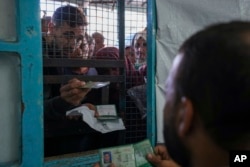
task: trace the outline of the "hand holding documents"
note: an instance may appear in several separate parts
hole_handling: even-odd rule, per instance
[[[97,107],[98,116],[97,119],[100,120],[109,120],[118,119],[119,117],[118,118],[116,110],[115,105],[99,105],[95,106]]]
[[[94,82],[90,81],[88,82],[84,85],[85,86],[81,88],[89,88],[96,89],[109,85],[110,84],[109,80],[108,82]]]
[[[67,116],[76,115],[80,115],[81,113],[83,121],[87,123],[90,127],[102,133],[112,132],[113,131],[120,130],[124,130],[125,128],[124,124],[121,118],[118,117],[114,105],[98,105],[97,107],[97,111],[99,115],[99,117],[95,117],[94,114],[95,113],[92,109],[91,111],[87,106],[81,106],[68,111],[66,113]]]
[[[120,167],[149,167],[153,166],[146,160],[146,154],[151,153],[153,153],[153,149],[148,139],[147,139],[140,142],[133,144],[119,146],[100,149],[99,148],[99,152],[101,160],[100,161],[101,167],[108,167],[112,162],[115,166]]]

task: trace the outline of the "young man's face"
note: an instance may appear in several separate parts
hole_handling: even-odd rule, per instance
[[[111,159],[109,158],[111,158],[109,153],[105,153],[107,154],[104,154],[104,163],[110,163]]]
[[[84,33],[84,26],[82,26],[70,27],[67,23],[63,23],[63,25],[54,28],[54,30],[55,44],[57,48],[61,53],[63,56],[67,57],[71,54],[72,54],[74,50],[78,47],[77,44],[77,39],[79,42],[79,38],[82,38]],[[82,41],[83,43],[83,38]]]
[[[179,103],[180,105],[180,100],[177,96],[177,89],[176,84],[177,72],[179,68],[183,55],[177,55],[174,61],[171,71],[167,80],[166,87],[166,101],[164,111],[164,135],[165,143],[169,152],[171,157],[178,163],[182,166],[188,167],[190,165],[189,158],[188,156],[187,158],[187,152],[188,152],[186,147],[181,140],[177,133],[176,121],[177,117],[177,111],[180,110]]]

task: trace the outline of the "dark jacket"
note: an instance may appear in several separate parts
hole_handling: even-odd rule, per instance
[[[81,119],[77,120],[70,120],[66,118],[66,111],[76,107],[63,100],[60,96],[60,91],[61,84],[44,84],[44,151],[45,157],[77,152],[91,150],[103,147],[108,147],[116,145],[123,141],[123,139],[117,140],[122,136],[119,131],[112,132],[103,134],[91,128],[84,122]],[[90,91],[82,102],[83,103],[91,103],[94,105],[101,104],[101,93],[100,89],[94,89]],[[44,58],[49,57],[58,57],[59,53],[54,51],[54,47],[47,44],[43,37],[43,50]],[[61,72],[63,71],[67,73],[67,70],[64,70],[52,67],[44,67],[43,71],[45,75],[55,75],[62,74]]]

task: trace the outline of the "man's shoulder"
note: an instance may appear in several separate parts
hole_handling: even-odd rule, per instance
[[[42,43],[43,57],[49,57],[53,56],[57,54],[53,49],[54,47],[53,48],[53,44],[52,40],[53,42],[53,37],[50,35],[44,32],[43,34],[42,32]]]
[[[45,42],[46,42],[47,38],[47,33],[46,32],[42,32],[42,41]]]
[[[43,32],[42,35],[42,47],[43,55],[45,55],[48,49],[47,35],[47,33]]]

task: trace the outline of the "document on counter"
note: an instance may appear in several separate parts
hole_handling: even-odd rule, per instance
[[[115,109],[115,105],[98,105],[97,107],[97,111],[100,116],[99,117],[95,117],[95,112],[94,110],[90,110],[87,106],[81,106],[73,109],[66,112],[66,116],[77,116],[81,115],[82,116],[82,120],[87,123],[90,127],[102,133],[106,133],[119,130],[124,130],[125,128],[124,124],[121,118],[118,117]]]
[[[99,116],[96,118],[99,120],[110,120],[116,119],[120,118],[118,117],[115,105],[97,105],[96,108]]]

